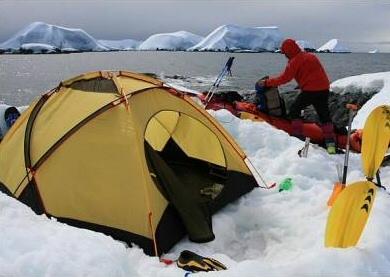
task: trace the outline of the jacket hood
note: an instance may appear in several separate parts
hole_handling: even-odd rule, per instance
[[[283,41],[281,48],[281,53],[285,54],[289,59],[293,58],[295,56],[301,52],[303,52],[302,51],[298,45],[295,40],[291,39],[285,39],[287,40]]]

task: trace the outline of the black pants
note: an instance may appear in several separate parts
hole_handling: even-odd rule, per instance
[[[292,119],[296,119],[301,117],[301,111],[311,104],[315,109],[320,121],[322,124],[331,123],[332,120],[328,106],[329,90],[325,90],[321,91],[314,91],[316,92],[303,91],[299,94],[290,109],[289,116]]]

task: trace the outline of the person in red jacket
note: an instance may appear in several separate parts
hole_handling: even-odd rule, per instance
[[[295,79],[301,92],[297,97],[290,109],[289,116],[292,120],[292,124],[295,136],[303,138],[303,126],[301,118],[301,111],[309,105],[313,105],[318,115],[323,132],[328,152],[332,154],[336,153],[334,133],[334,127],[328,105],[330,82],[326,72],[316,55],[301,50],[294,39],[287,39],[282,43],[281,52],[288,58],[288,62],[283,72],[277,77],[264,80],[257,80],[256,85],[262,87],[274,87],[282,85]]]

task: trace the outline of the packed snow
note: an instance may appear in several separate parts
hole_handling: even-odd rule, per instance
[[[284,38],[281,34],[278,27],[274,26],[264,27],[252,27],[229,24],[223,25],[218,27],[205,37],[185,31],[181,31],[170,33],[155,34],[143,41],[134,40],[130,38],[122,40],[113,40],[95,39],[85,31],[80,29],[74,29],[48,24],[41,22],[34,22],[19,32],[13,37],[6,41],[0,44],[0,52],[11,53],[61,53],[91,51],[116,51],[139,50],[157,50],[180,51],[212,51],[261,52],[265,51],[269,52],[273,52],[278,50]],[[333,39],[318,49],[322,52],[350,52],[345,47],[340,45],[337,39]],[[310,42],[300,40],[303,48],[312,51],[316,50]]]
[[[192,243],[186,237],[162,258],[176,260],[182,250],[189,250],[218,260],[228,267],[226,271],[200,272],[196,276],[371,276],[390,276],[390,194],[379,188],[368,222],[356,247],[345,248],[324,248],[325,227],[329,209],[326,203],[332,192],[334,183],[338,180],[336,166],[344,163],[344,155],[328,155],[324,149],[311,144],[307,158],[300,158],[296,152],[303,146],[303,142],[265,123],[238,119],[226,110],[210,112],[238,142],[246,153],[266,184],[280,183],[287,177],[292,178],[293,190],[279,192],[277,187],[270,189],[257,188],[237,201],[230,204],[213,216],[213,230],[216,236],[214,241],[202,244]],[[43,215],[35,215],[31,209],[0,192],[0,210],[1,214],[0,231],[0,276],[9,276],[188,276],[186,272],[177,267],[175,263],[167,264],[160,262],[158,258],[145,255],[135,244],[131,249],[122,243],[100,233],[72,227],[58,222]],[[331,86],[340,90],[359,90],[381,85],[380,91],[360,109],[354,121],[354,128],[362,128],[369,112],[376,106],[382,104],[390,105],[390,72],[349,77],[335,82]],[[347,183],[365,179],[360,154],[350,152]],[[381,167],[382,184],[389,188],[390,178],[390,166]]]
[[[390,71],[386,72],[366,74],[344,78],[336,81],[331,84],[331,88],[333,92],[340,93],[348,92],[365,93],[369,93],[377,91],[380,91],[380,93],[375,94],[360,110],[354,119],[352,123],[352,128],[355,129],[363,128],[366,117],[366,115],[370,112],[376,107],[383,104],[386,105],[390,105]]]

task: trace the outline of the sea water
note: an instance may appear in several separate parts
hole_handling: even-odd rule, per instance
[[[231,70],[232,76],[225,75],[217,89],[224,90],[235,90],[241,93],[254,92],[254,85],[257,80],[267,75],[274,76],[283,70],[286,63],[285,55],[274,53],[239,53],[217,52],[176,52],[154,51],[124,51],[122,52],[100,52],[61,54],[0,55],[0,100],[9,105],[20,106],[28,105],[41,95],[57,86],[60,82],[77,75],[96,70],[126,70],[143,73],[153,73],[163,80],[189,88],[201,91],[207,91],[213,86],[218,76],[225,65],[229,57],[235,57]],[[322,53],[317,55],[325,66],[331,82],[346,77],[368,73],[390,71],[390,53],[350,53],[346,54]],[[281,91],[290,90],[295,86],[294,81],[286,86],[280,87]]]

